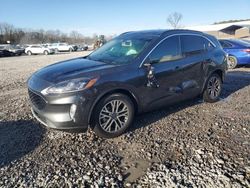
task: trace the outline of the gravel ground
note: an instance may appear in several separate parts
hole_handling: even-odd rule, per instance
[[[250,102],[250,68],[239,68],[229,72],[226,77],[221,100],[213,104],[205,103],[199,98],[180,104],[137,116],[133,125],[127,133],[117,138],[106,140],[96,137],[90,130],[86,133],[69,133],[46,129],[32,117],[28,101],[26,85],[27,78],[36,70],[46,65],[62,60],[82,56],[88,52],[74,52],[76,53],[45,56],[25,56],[0,59],[0,175],[0,187],[141,187],[250,187]]]

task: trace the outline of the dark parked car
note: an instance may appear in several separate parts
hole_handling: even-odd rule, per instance
[[[9,57],[13,55],[12,53],[7,50],[3,49],[0,49],[0,57]]]
[[[223,40],[219,40],[225,52],[228,53],[228,67],[231,69],[235,68],[238,65],[243,65],[250,64],[250,43],[242,40],[230,39],[225,40],[225,39]]]
[[[202,95],[205,101],[209,102],[213,102],[217,101],[220,95],[224,78],[225,71],[227,67],[227,61],[226,54],[222,49],[218,41],[212,36],[200,32],[185,30],[154,30],[148,31],[127,32],[115,38],[87,56],[57,63],[46,67],[33,74],[28,81],[28,88],[33,114],[41,123],[50,128],[69,130],[74,129],[86,129],[90,127],[95,131],[97,135],[108,138],[117,136],[121,134],[132,124],[135,114],[145,112],[163,106],[168,105]]]
[[[12,45],[2,45],[4,46],[0,46],[1,54],[0,56],[9,57],[9,56],[22,55],[24,53],[24,49],[18,46]]]
[[[24,54],[25,49],[15,45],[10,45],[6,47],[6,51],[7,50],[13,53],[13,55],[20,55]]]
[[[73,51],[77,51],[78,50],[78,46],[76,45],[71,45],[73,49]]]

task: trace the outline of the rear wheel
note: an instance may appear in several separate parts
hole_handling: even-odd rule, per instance
[[[204,101],[212,103],[218,101],[219,97],[221,93],[222,87],[222,82],[221,77],[217,74],[212,74],[209,78],[207,82],[206,87],[203,93],[203,97]]]
[[[33,52],[29,51],[27,53],[29,56],[33,54],[31,53]]]
[[[92,118],[93,125],[94,127],[93,129],[95,133],[99,136],[106,138],[111,138],[116,137],[122,134],[132,123],[134,115],[134,107],[133,103],[129,97],[123,94],[117,93],[118,94],[113,94],[106,97],[102,99],[101,100],[97,105],[94,111]]]
[[[229,69],[233,69],[236,68],[237,64],[237,58],[233,56],[228,56],[228,67]]]
[[[44,55],[48,55],[49,53],[46,49],[44,52]]]

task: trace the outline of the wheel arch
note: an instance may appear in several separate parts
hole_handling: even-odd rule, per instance
[[[93,112],[95,108],[99,101],[103,99],[105,97],[109,95],[115,94],[116,93],[120,93],[125,95],[129,97],[133,103],[134,104],[135,112],[135,113],[139,112],[139,103],[138,99],[134,94],[134,93],[126,89],[122,88],[118,88],[111,90],[107,91],[98,97],[93,104],[90,111],[88,119],[88,124],[91,126]]]
[[[208,80],[212,74],[218,74],[220,77],[222,81],[222,84],[224,82],[225,78],[225,72],[221,69],[216,69],[214,70],[210,72],[212,73],[208,74],[208,77],[207,75],[206,79],[203,85],[202,92],[203,93],[205,89],[206,85],[208,81]]]
[[[220,69],[218,69],[214,71],[209,75],[209,77],[213,74],[218,74],[220,77],[222,81],[223,84],[224,80],[224,72]]]

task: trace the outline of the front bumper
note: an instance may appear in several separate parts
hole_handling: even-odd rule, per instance
[[[38,121],[44,125],[49,128],[64,130],[80,130],[87,131],[89,124],[88,118],[90,114],[90,110],[92,102],[89,97],[84,97],[82,93],[70,94],[72,95],[56,96],[46,97],[46,98],[39,93],[29,89],[29,94],[31,106],[31,110],[34,116]],[[70,115],[70,109],[73,104],[77,106],[75,113]]]

